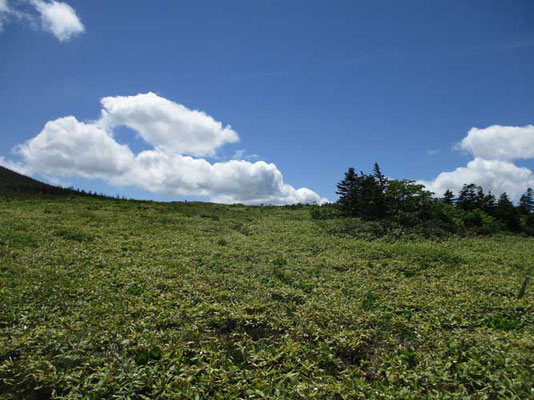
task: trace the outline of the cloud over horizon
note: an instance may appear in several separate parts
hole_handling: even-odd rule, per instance
[[[438,196],[442,195],[447,189],[458,192],[464,184],[474,183],[481,186],[486,190],[498,195],[504,191],[516,202],[528,187],[534,187],[534,174],[529,168],[516,166],[512,161],[523,159],[534,159],[534,125],[529,125],[522,127],[494,125],[483,129],[475,128],[470,129],[466,136],[454,147],[458,150],[463,150],[471,154],[473,158],[466,166],[457,168],[453,171],[440,173],[433,181],[419,181]]]
[[[204,159],[194,157],[214,155],[216,150],[225,144],[238,142],[240,136],[228,126],[224,126],[206,113],[188,108],[180,104],[151,93],[130,96],[105,97],[101,100],[102,108],[100,120],[80,123],[75,116],[67,116],[47,122],[39,134],[15,148],[15,152],[23,159],[23,164],[0,158],[0,164],[57,178],[72,176],[84,178],[98,178],[116,186],[135,186],[155,193],[185,196],[205,196],[216,202],[258,204],[322,203],[327,201],[308,188],[296,189],[284,182],[282,174],[274,164],[261,161],[234,160],[212,163]],[[135,155],[127,145],[118,143],[113,136],[113,128],[125,126],[135,131],[152,149],[142,151]]]

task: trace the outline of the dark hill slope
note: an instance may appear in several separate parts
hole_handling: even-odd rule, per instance
[[[0,195],[37,195],[41,194],[58,195],[86,195],[86,193],[76,191],[76,190],[62,188],[44,183],[1,166],[0,167]]]

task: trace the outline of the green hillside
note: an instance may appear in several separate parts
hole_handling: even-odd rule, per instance
[[[437,241],[422,239],[362,239],[341,234],[336,219],[320,221],[310,219],[310,207],[255,207],[192,203],[156,203],[80,197],[35,197],[0,199],[0,398],[5,399],[128,399],[478,399],[531,399],[534,351],[534,292],[530,286],[522,299],[516,298],[529,266],[534,265],[534,239],[516,235],[485,237],[453,237]]]

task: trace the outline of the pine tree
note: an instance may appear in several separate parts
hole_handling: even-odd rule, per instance
[[[447,189],[443,196],[442,200],[445,204],[454,205],[454,195],[452,191],[448,189]]]
[[[491,216],[495,216],[496,204],[496,200],[494,195],[490,192],[488,194],[484,196],[482,204],[482,210]]]
[[[348,216],[354,216],[354,191],[356,184],[358,180],[358,176],[354,169],[351,166],[345,174],[344,179],[337,184],[337,189],[336,194],[340,195],[338,202],[341,205],[342,213]]]
[[[377,162],[374,163],[373,175],[375,179],[379,184],[381,186],[385,188],[385,187],[387,183],[387,178],[383,175]]]
[[[521,214],[526,215],[534,213],[534,191],[532,188],[528,188],[526,192],[521,196],[518,209]]]
[[[374,185],[370,181],[370,187],[372,191],[371,195],[372,203],[372,213],[375,217],[380,218],[385,217],[387,213],[386,194],[388,183],[388,179],[383,175],[377,162],[375,162],[373,171]]]
[[[509,230],[516,232],[520,230],[520,219],[518,211],[508,197],[507,193],[502,193],[497,204],[495,212],[497,218],[504,223]]]
[[[481,209],[483,209],[486,196],[481,186],[477,186],[476,203],[476,208]]]
[[[474,184],[464,184],[460,191],[456,202],[456,206],[466,211],[471,211],[478,208],[479,203],[479,199],[480,187]]]

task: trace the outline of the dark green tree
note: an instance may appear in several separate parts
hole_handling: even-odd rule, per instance
[[[382,188],[385,189],[387,185],[387,178],[383,175],[377,162],[374,163],[373,175],[375,179]]]
[[[519,203],[518,211],[523,215],[526,215],[534,213],[534,191],[532,188],[528,188],[526,192],[521,196]]]
[[[508,229],[514,232],[521,230],[520,218],[518,210],[516,209],[506,193],[502,193],[497,204],[495,211],[496,216],[506,227]]]
[[[340,196],[338,203],[340,204],[342,213],[347,216],[354,216],[355,211],[354,190],[358,181],[358,176],[354,169],[351,166],[345,174],[344,179],[340,181],[337,185],[337,189],[336,193]]]
[[[490,192],[482,198],[482,210],[491,216],[495,216],[496,202],[495,196]]]
[[[523,226],[523,232],[527,234],[527,235],[534,236],[534,213],[531,213],[526,216]]]
[[[484,208],[485,194],[482,187],[481,186],[477,186],[476,201],[476,205],[478,209],[482,209]]]
[[[464,184],[462,188],[459,193],[456,203],[457,207],[466,211],[471,211],[479,208],[480,203],[479,199],[479,195],[481,191],[481,187],[471,183],[472,184]]]
[[[373,176],[376,184],[369,186],[373,186],[371,195],[373,198],[373,212],[374,216],[378,218],[382,218],[386,216],[387,212],[386,196],[385,196],[388,186],[388,179],[383,175],[377,162],[374,163]]]
[[[443,198],[441,199],[445,204],[454,205],[454,195],[452,191],[448,189],[447,189],[443,196]]]

